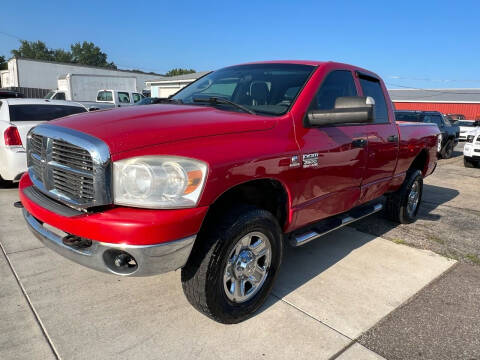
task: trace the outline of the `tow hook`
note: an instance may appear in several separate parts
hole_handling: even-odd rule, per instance
[[[24,208],[23,203],[22,205],[21,201],[17,201],[13,203],[13,206],[16,208]]]

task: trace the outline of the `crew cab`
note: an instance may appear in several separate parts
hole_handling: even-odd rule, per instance
[[[133,107],[78,115],[36,127],[29,133],[27,151],[29,171],[21,179],[19,189],[25,220],[35,236],[48,247],[79,264],[98,270],[124,276],[145,276],[180,269],[184,294],[194,307],[214,320],[224,323],[238,323],[259,309],[269,293],[280,269],[285,245],[301,246],[331,231],[382,209],[389,218],[402,223],[414,222],[422,199],[423,179],[434,171],[437,161],[436,148],[440,132],[435,124],[396,122],[392,103],[382,80],[374,73],[354,66],[332,62],[296,61],[277,61],[231,66],[211,73],[188,85],[162,104]]]
[[[396,111],[395,114],[397,120],[402,121],[432,123],[437,125],[441,133],[439,137],[437,152],[438,152],[438,157],[446,159],[450,158],[452,156],[455,146],[458,144],[460,135],[460,130],[459,126],[451,124],[446,115],[436,111]]]
[[[480,127],[476,127],[470,131],[467,135],[466,142],[464,146],[464,166],[469,168],[476,167],[480,167]]]
[[[35,99],[10,98],[0,100],[0,133],[4,135],[0,140],[0,183],[18,181],[20,177],[27,169],[26,153],[25,148],[27,134],[30,129],[41,122],[48,121],[61,117],[79,113],[87,111],[82,105],[73,102],[61,101],[55,101]]]

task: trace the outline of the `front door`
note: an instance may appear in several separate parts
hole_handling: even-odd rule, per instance
[[[296,194],[300,194],[294,209],[295,217],[295,226],[300,227],[316,220],[343,212],[353,207],[360,197],[360,188],[366,166],[367,156],[367,147],[365,125],[361,124],[334,126],[306,127],[296,130],[301,153],[301,175],[297,183]],[[327,75],[318,90],[309,109],[327,110],[334,108],[335,101],[338,97],[358,95],[352,72],[345,70],[334,70]]]

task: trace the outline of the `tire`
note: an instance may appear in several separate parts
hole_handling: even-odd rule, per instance
[[[399,190],[391,194],[387,195],[385,210],[386,217],[393,221],[405,224],[415,222],[421,202],[423,191],[423,177],[420,170],[415,170],[407,172],[407,177]],[[409,206],[409,195],[411,195],[414,184],[417,184],[417,195],[416,205],[413,211]]]
[[[464,167],[469,168],[473,168],[479,165],[475,162],[471,160],[466,158],[465,156],[464,159]]]
[[[440,154],[442,159],[447,159],[451,158],[455,147],[454,143],[452,140],[448,140],[446,145],[445,146],[442,150]]]
[[[1,176],[0,174],[0,188],[7,188],[12,187],[13,183],[12,181],[4,180]]]
[[[187,300],[199,311],[217,322],[231,324],[243,321],[256,311],[263,304],[271,290],[282,261],[284,249],[282,231],[276,219],[270,212],[252,207],[243,206],[229,212],[218,221],[206,226],[206,230],[200,232],[188,261],[181,271],[182,287]],[[253,285],[247,291],[252,291],[249,298],[235,301],[230,298],[237,293],[228,291],[233,288],[231,283],[237,281],[236,276],[242,277],[247,275],[239,275],[235,272],[241,268],[239,260],[243,253],[247,253],[251,247],[243,248],[237,256],[237,251],[250,236],[250,234],[255,234],[268,240],[270,246],[268,250],[270,254],[269,266],[267,266],[266,254],[263,262],[264,272],[263,282],[253,291]],[[235,269],[229,268],[235,277],[226,270],[231,264],[235,264]],[[242,288],[247,289],[248,280]],[[254,266],[260,264],[255,262]]]

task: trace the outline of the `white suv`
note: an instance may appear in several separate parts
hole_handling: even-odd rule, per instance
[[[37,124],[62,117],[87,111],[85,107],[78,103],[67,101],[36,99],[10,98],[0,100],[0,135],[0,156],[0,184],[6,181],[19,180],[22,174],[27,169],[25,144],[28,131]]]
[[[464,163],[465,167],[478,167],[480,163],[480,128],[477,127],[476,129],[469,132],[466,137],[466,142],[464,146]]]

